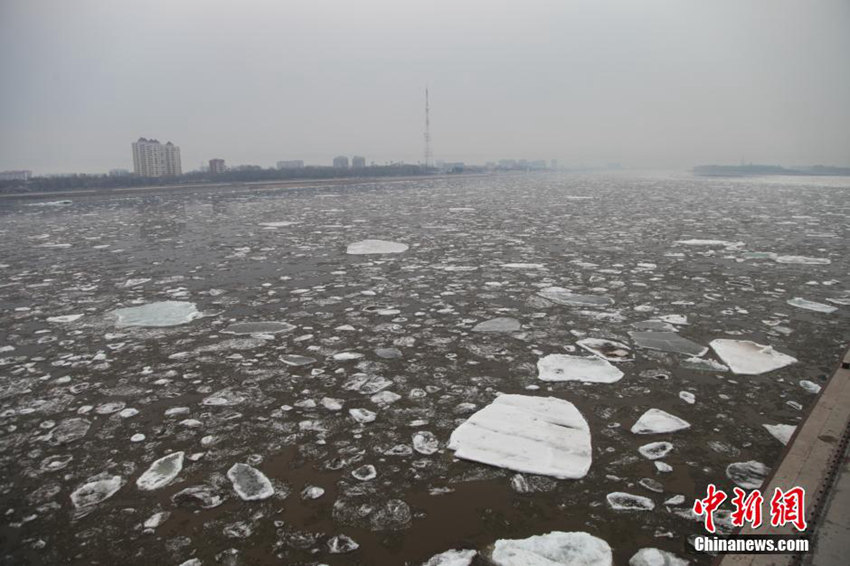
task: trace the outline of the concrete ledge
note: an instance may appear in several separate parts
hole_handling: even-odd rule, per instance
[[[776,487],[786,489],[796,486],[805,487],[808,530],[806,534],[812,539],[829,491],[845,455],[850,415],[850,350],[845,355],[839,367],[820,393],[806,419],[798,428],[785,450],[779,464],[762,489],[765,499],[765,510]],[[800,556],[788,555],[730,554],[718,558],[714,564],[720,566],[786,566],[799,562]],[[788,535],[799,534],[793,526],[775,527],[770,526],[768,513],[764,524],[755,531],[749,525],[740,530],[740,535]],[[850,541],[847,541],[849,556],[850,552]]]

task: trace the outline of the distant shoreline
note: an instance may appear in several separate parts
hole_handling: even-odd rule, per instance
[[[694,167],[692,171],[694,175],[710,177],[732,177],[784,175],[789,176],[850,176],[850,167],[816,166],[792,169],[771,165],[759,165],[751,164],[749,165],[703,165]]]
[[[479,173],[468,174],[432,175],[425,176],[419,175],[388,177],[351,177],[317,180],[287,180],[185,184],[162,185],[139,187],[79,189],[43,192],[9,193],[0,194],[0,200],[31,200],[99,196],[122,195],[153,194],[159,192],[171,193],[183,190],[211,190],[228,188],[235,189],[291,189],[346,185],[359,185],[380,182],[400,182],[413,180],[457,178],[461,176],[466,177],[480,177],[490,175]]]

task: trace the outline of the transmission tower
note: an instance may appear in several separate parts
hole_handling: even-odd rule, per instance
[[[426,169],[432,167],[431,134],[430,136],[429,96],[428,89],[426,86],[425,95],[425,130],[424,134],[425,148],[424,160]]]

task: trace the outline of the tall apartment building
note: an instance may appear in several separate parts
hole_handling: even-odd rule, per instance
[[[348,157],[344,156],[338,156],[333,159],[333,168],[348,169],[349,167],[349,162]]]
[[[182,174],[182,170],[180,154],[180,148],[169,141],[163,145],[158,140],[152,139],[139,138],[137,142],[132,143],[134,171],[138,176],[147,177],[176,176]]]
[[[365,168],[366,164],[366,161],[364,157],[360,156],[354,156],[352,159],[352,168],[358,169],[361,168]]]
[[[225,161],[219,158],[215,158],[210,160],[209,161],[209,172],[212,174],[218,174],[226,172]]]
[[[0,172],[0,181],[21,180],[26,181],[32,176],[32,172],[29,170],[14,170],[12,171],[4,171]]]
[[[299,169],[304,168],[304,160],[288,160],[284,161],[277,161],[277,168],[281,170],[288,169]]]

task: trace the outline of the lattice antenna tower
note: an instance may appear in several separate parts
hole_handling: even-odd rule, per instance
[[[428,88],[426,86],[425,93],[425,131],[424,133],[425,149],[424,159],[426,168],[430,168],[432,164],[431,136],[430,131],[430,119],[429,96]]]

